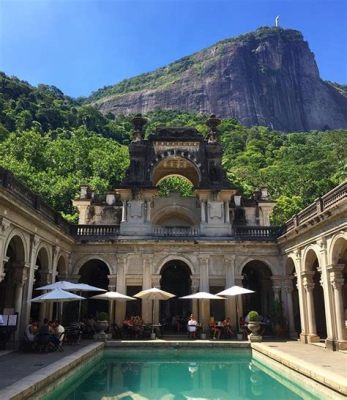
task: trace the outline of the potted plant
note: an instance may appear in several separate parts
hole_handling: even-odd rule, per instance
[[[109,328],[108,313],[104,312],[100,312],[99,314],[98,312],[98,317],[96,323],[96,327],[100,334],[105,335],[105,330],[107,330]]]
[[[248,314],[248,322],[247,326],[251,333],[252,334],[248,335],[248,339],[252,342],[254,341],[258,342],[262,340],[262,336],[258,333],[260,329],[260,317],[257,311],[250,311]]]
[[[283,337],[286,336],[287,330],[287,321],[284,315],[282,303],[283,302],[279,299],[274,299],[272,303],[271,320],[272,330],[275,336],[279,337]]]

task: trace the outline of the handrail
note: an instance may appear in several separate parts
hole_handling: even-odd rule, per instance
[[[342,201],[347,198],[347,181],[332,189],[332,190],[316,200],[315,202],[311,204],[287,221],[283,226],[282,233],[285,233],[290,231],[301,225],[305,224],[307,221],[316,217],[327,210],[333,207],[338,203]]]
[[[200,235],[200,231],[199,227],[174,227],[176,226],[171,227],[153,226],[152,229],[152,235],[155,236],[173,237],[182,236],[192,237],[193,236],[198,236]]]
[[[275,240],[277,237],[281,227],[277,226],[234,226],[234,234],[236,239],[249,240]]]
[[[84,225],[71,225],[70,229],[70,233],[78,237],[109,237],[113,236],[114,237],[120,235],[120,230],[119,225]]]

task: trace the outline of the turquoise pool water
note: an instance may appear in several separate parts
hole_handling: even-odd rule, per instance
[[[154,348],[142,350],[137,349],[107,350],[104,354],[83,367],[52,392],[46,396],[44,400],[178,400],[271,399],[282,400],[299,399],[312,400],[320,398],[306,389],[274,371],[269,374],[268,367],[253,359],[249,350],[222,349],[168,349],[162,350]]]

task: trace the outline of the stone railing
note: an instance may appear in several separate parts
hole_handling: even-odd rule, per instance
[[[24,204],[32,208],[47,220],[56,224],[67,233],[71,232],[70,231],[70,224],[62,218],[62,216],[42,200],[40,196],[33,192],[25,185],[16,178],[13,173],[5,169],[0,167],[0,186],[3,187]]]
[[[236,240],[276,240],[281,228],[277,226],[234,226],[234,236]]]
[[[120,235],[120,230],[119,225],[70,225],[70,233],[78,239],[92,239],[101,240],[112,239]]]
[[[200,236],[200,229],[197,227],[171,227],[153,226],[152,231],[152,236],[167,237],[196,237]]]
[[[281,234],[283,234],[293,230],[298,227],[317,217],[324,212],[335,206],[342,201],[347,199],[347,180],[341,184],[333,189],[329,192],[319,198],[313,203],[287,221],[285,225],[282,227]]]

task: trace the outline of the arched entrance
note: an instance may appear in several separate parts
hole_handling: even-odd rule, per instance
[[[271,278],[272,274],[270,268],[263,262],[258,260],[254,260],[247,263],[242,270],[243,280],[243,287],[255,291],[255,294],[244,295],[242,296],[243,302],[243,312],[245,316],[249,311],[254,310],[263,316],[270,315],[273,298],[272,282]]]
[[[110,272],[106,264],[102,261],[97,259],[87,261],[79,270],[80,277],[79,282],[88,284],[103,289],[108,290],[109,281],[108,276]],[[81,317],[82,319],[89,316],[93,316],[96,317],[98,312],[108,312],[108,307],[109,305],[107,301],[93,300],[89,299],[88,301],[82,301]],[[99,293],[95,292],[83,292],[81,296],[88,298]]]
[[[176,295],[176,297],[167,301],[160,302],[160,320],[164,321],[170,325],[173,317],[178,316],[184,318],[192,311],[192,307],[191,300],[181,300],[178,298],[191,293],[191,272],[186,263],[180,260],[171,260],[162,267],[160,285],[161,285],[161,289],[167,291]]]
[[[196,187],[198,187],[201,179],[199,170],[195,164],[190,160],[184,157],[175,155],[170,155],[172,156],[164,155],[165,158],[158,162],[154,167],[152,173],[152,184],[155,186],[159,184],[164,178],[171,176],[177,176],[184,177],[188,181],[192,183]]]
[[[24,247],[22,240],[19,236],[14,236],[9,243],[6,253],[7,262],[5,263],[4,268],[5,277],[0,283],[0,314],[6,313],[21,312],[21,305],[17,302],[22,299],[17,299],[16,292],[17,284],[20,285],[23,277],[24,260],[25,256]]]

